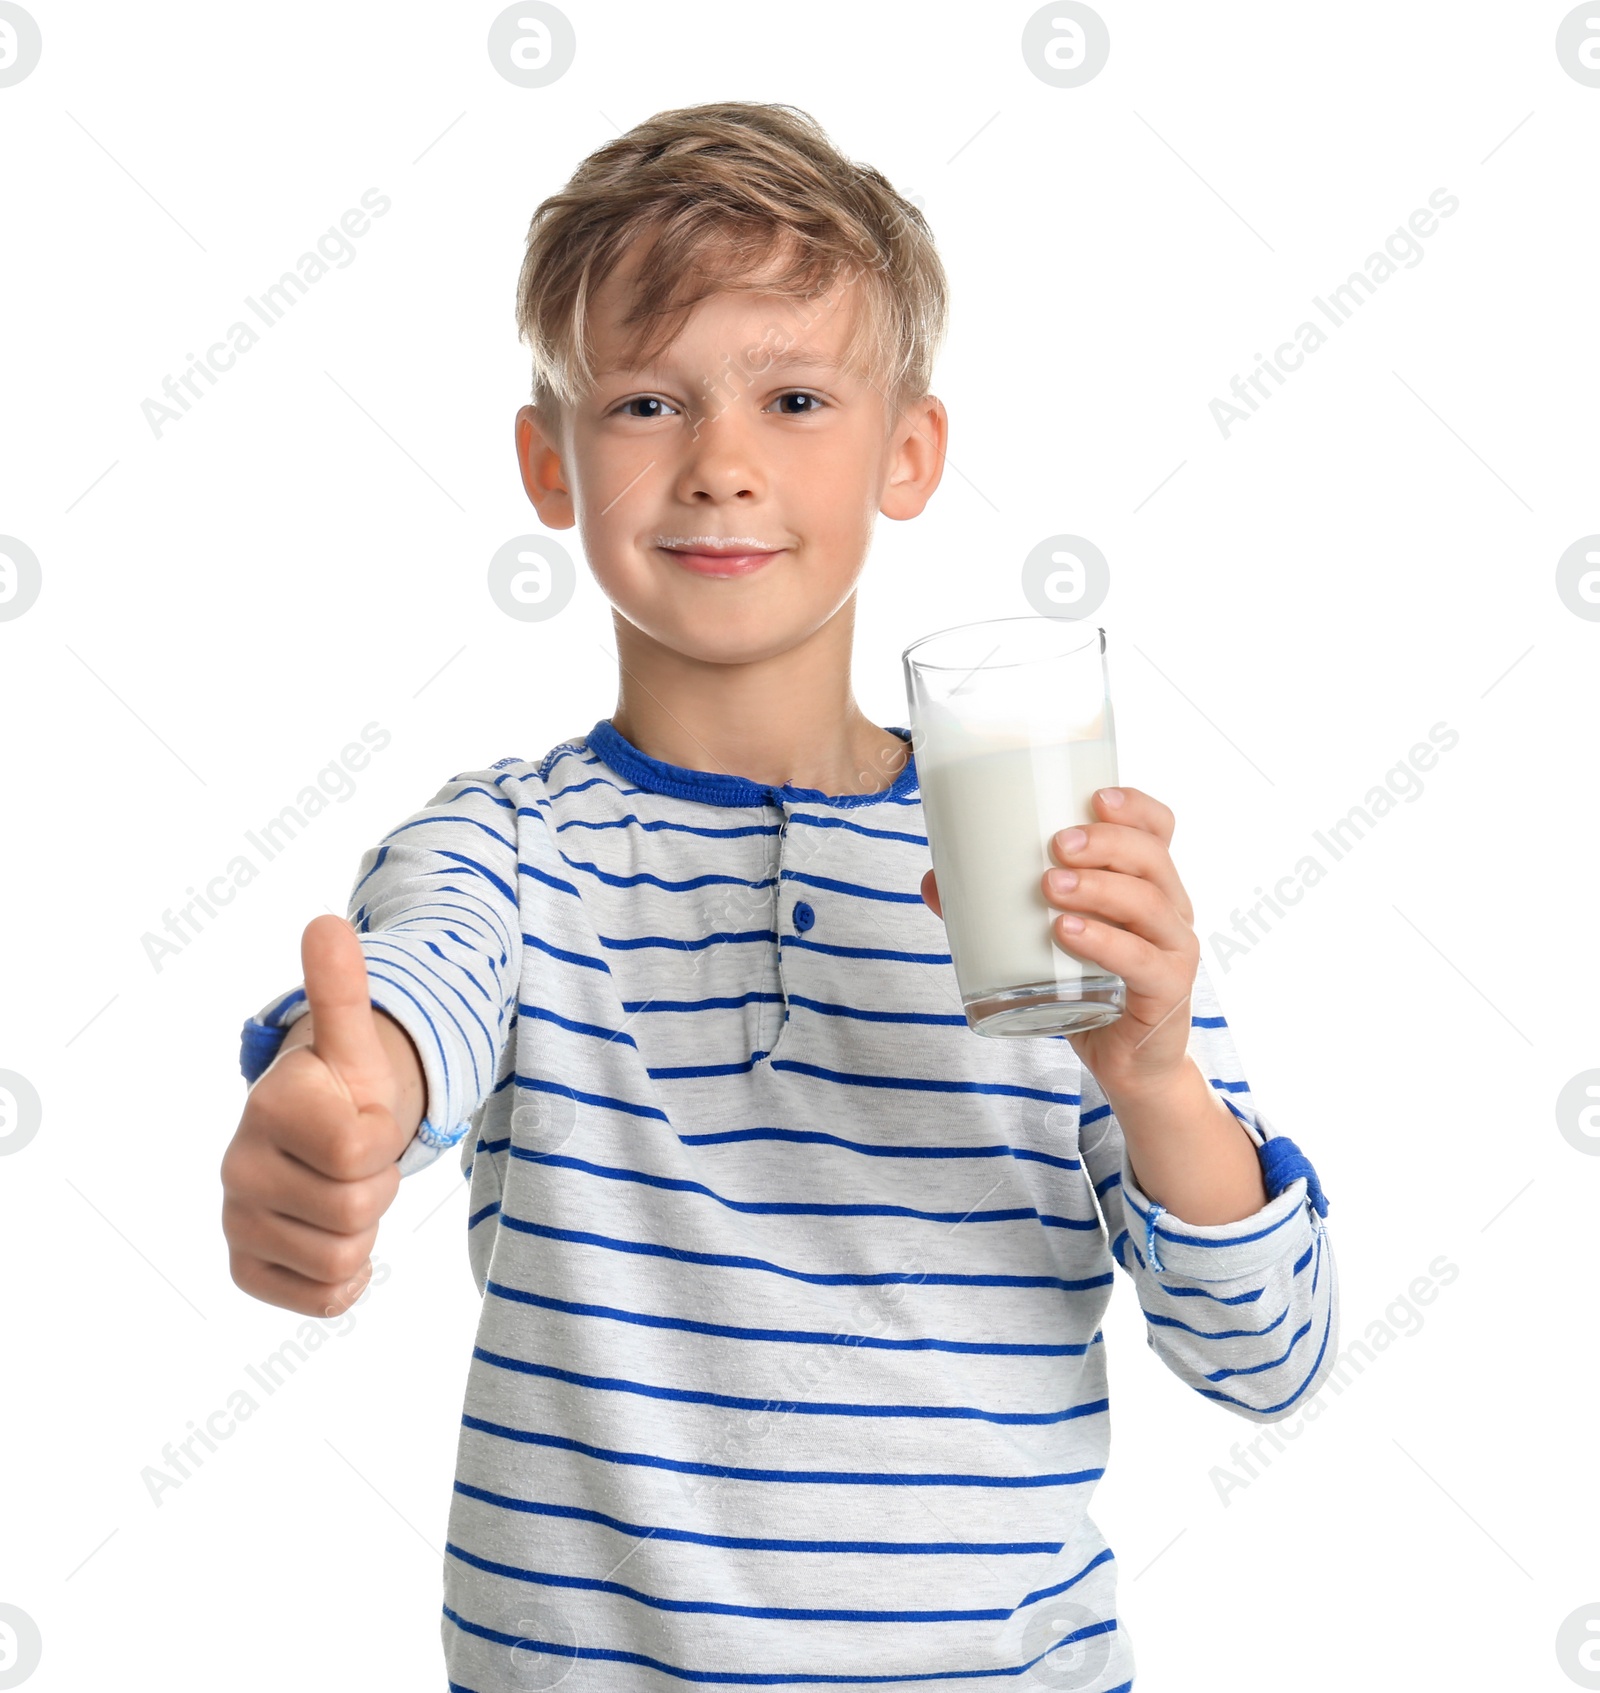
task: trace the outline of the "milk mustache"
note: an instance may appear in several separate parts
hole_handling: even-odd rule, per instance
[[[1077,983],[1086,968],[1053,941],[1052,926],[1057,910],[1045,901],[1040,877],[1057,863],[1048,849],[1051,836],[1068,827],[1096,822],[1092,793],[1117,782],[1114,728],[1108,703],[1092,722],[1073,728],[1065,739],[1058,723],[1051,739],[1035,739],[1016,722],[963,723],[947,710],[929,711],[916,761],[935,873],[954,965],[965,999],[1023,986]]]

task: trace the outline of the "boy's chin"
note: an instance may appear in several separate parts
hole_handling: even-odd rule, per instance
[[[747,606],[674,608],[674,615],[635,619],[622,607],[621,614],[657,645],[700,663],[739,665],[768,661],[804,643],[825,619],[795,619],[793,615],[775,616],[772,607],[752,604]]]

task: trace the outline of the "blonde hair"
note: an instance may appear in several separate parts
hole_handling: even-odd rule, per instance
[[[926,393],[947,317],[947,283],[927,221],[876,169],[848,161],[811,116],[789,105],[730,102],[663,111],[586,157],[563,189],[543,201],[533,215],[517,286],[516,321],[533,361],[533,402],[573,403],[595,380],[588,329],[594,294],[637,240],[645,241],[625,325],[633,331],[629,355],[646,360],[671,341],[697,302],[721,290],[760,292],[808,302],[860,280],[860,307],[845,358],[879,384],[894,406]]]

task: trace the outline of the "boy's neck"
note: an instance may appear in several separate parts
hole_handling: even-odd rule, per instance
[[[850,683],[854,596],[804,643],[772,658],[740,664],[700,661],[667,648],[613,611],[619,664],[618,704],[611,717],[613,727],[638,750],[655,759],[691,769],[738,776],[766,785],[793,785],[836,796],[881,791],[891,786],[907,761],[907,743],[871,721],[854,701]]]

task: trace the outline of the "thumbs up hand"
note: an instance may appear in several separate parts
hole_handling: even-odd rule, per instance
[[[222,1163],[222,1218],[234,1283],[258,1299],[311,1316],[337,1317],[356,1301],[368,1283],[378,1222],[395,1197],[400,1179],[396,1162],[417,1129],[426,1097],[422,1065],[410,1038],[396,1021],[371,1007],[365,957],[356,933],[345,920],[327,914],[311,920],[302,937],[302,961],[309,1011],[287,1032],[276,1060],[255,1082]]]

